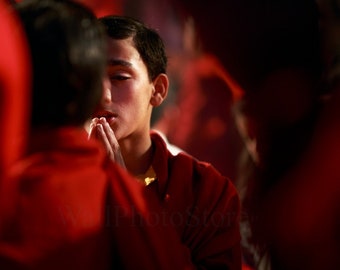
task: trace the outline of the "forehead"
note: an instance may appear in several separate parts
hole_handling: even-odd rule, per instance
[[[123,70],[129,72],[134,75],[135,78],[140,78],[144,77],[150,79],[149,76],[148,69],[145,63],[137,50],[134,45],[132,37],[125,39],[115,39],[109,38],[108,43],[108,72],[115,72],[118,70]]]
[[[132,37],[130,37],[126,39],[116,39],[108,38],[108,53],[109,59],[115,58],[129,60],[127,59],[136,60],[141,60],[141,58],[139,53],[135,47],[134,44]]]

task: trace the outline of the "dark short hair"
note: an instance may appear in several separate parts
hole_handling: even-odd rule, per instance
[[[44,126],[81,125],[91,116],[102,95],[102,80],[105,73],[107,56],[105,31],[92,12],[80,4],[72,1],[64,0],[25,0],[16,5],[16,9],[23,23],[28,39],[32,57],[33,73],[33,86],[32,117],[31,122],[33,127]]]
[[[167,58],[163,41],[157,31],[153,29],[148,27],[144,24],[136,19],[126,16],[113,15],[109,15],[101,18],[99,20],[104,26],[106,30],[109,37],[113,39],[124,39],[132,37],[136,49],[140,55],[147,68],[150,80],[155,79],[158,75],[162,73],[166,73],[167,63]]]

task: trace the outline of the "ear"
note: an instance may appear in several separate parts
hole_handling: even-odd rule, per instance
[[[161,72],[153,81],[153,86],[154,86],[150,102],[153,107],[156,107],[162,104],[163,101],[166,97],[168,92],[169,84],[169,80],[166,74],[162,73]]]

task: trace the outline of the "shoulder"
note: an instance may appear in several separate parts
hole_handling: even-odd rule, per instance
[[[187,199],[199,200],[208,204],[219,201],[222,204],[227,204],[232,199],[238,205],[239,197],[237,191],[233,183],[228,177],[223,175],[211,164],[207,162],[199,160],[184,151],[177,148],[176,152],[171,151],[171,148],[164,137],[159,132],[152,132],[151,137],[156,149],[155,154],[154,168],[159,179],[160,184],[165,188],[167,193],[185,193]]]
[[[154,130],[151,135],[153,141],[156,146],[156,152],[162,152],[162,155],[156,154],[158,160],[165,157],[164,163],[166,163],[168,175],[168,181],[177,182],[184,186],[191,185],[193,189],[197,190],[200,189],[213,192],[215,195],[224,191],[222,190],[228,189],[231,193],[236,194],[236,190],[228,177],[223,175],[211,164],[207,162],[196,159],[195,157],[175,146],[169,143],[164,135]]]
[[[196,193],[202,198],[206,198],[207,202],[216,201],[216,200],[227,201],[233,196],[238,201],[238,195],[235,187],[232,182],[228,177],[221,174],[214,166],[209,163],[195,159],[192,160],[193,166],[193,185]]]
[[[150,135],[152,139],[153,143],[155,143],[157,148],[161,147],[167,150],[169,153],[170,154],[174,156],[179,155],[177,154],[181,153],[185,151],[175,145],[170,143],[167,138],[165,134],[158,130],[154,129],[153,129],[150,134]]]

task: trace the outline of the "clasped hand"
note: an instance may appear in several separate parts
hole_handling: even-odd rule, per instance
[[[104,117],[100,117],[102,118],[93,118],[91,122],[89,134],[89,138],[95,138],[102,142],[104,147],[106,150],[110,159],[119,164],[120,166],[125,167],[125,165],[123,157],[121,151],[120,146],[117,140],[113,131],[108,123]]]

